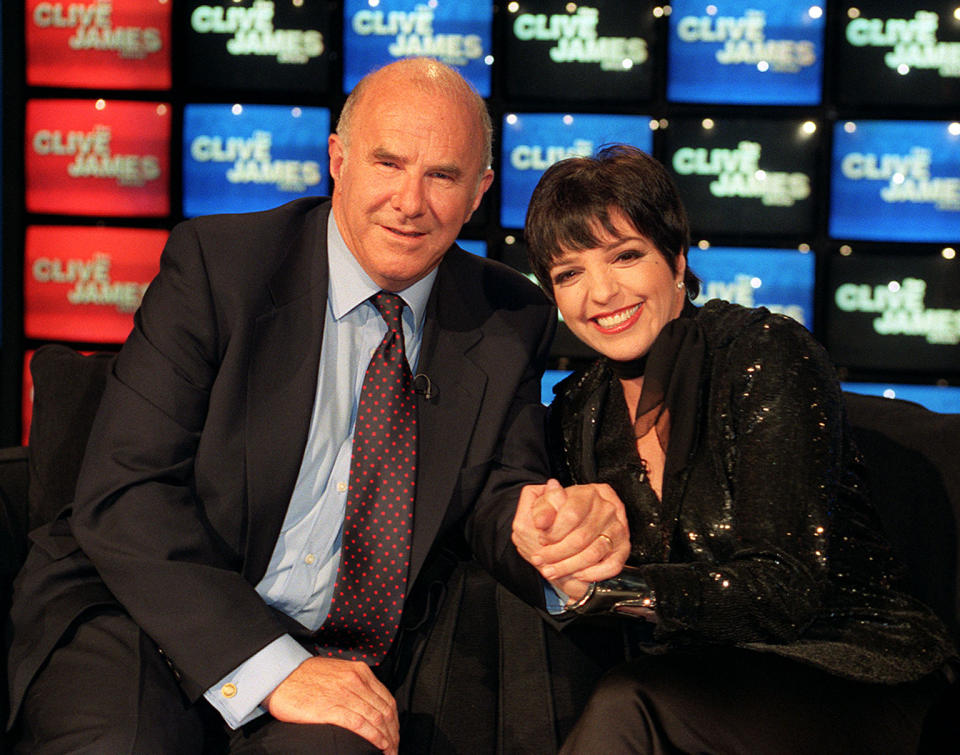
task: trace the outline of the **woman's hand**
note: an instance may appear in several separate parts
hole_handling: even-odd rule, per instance
[[[527,485],[522,490],[513,524],[512,539],[519,553],[538,570],[542,576],[557,588],[575,600],[584,595],[589,583],[618,575],[630,552],[629,533],[623,503],[608,484],[577,485],[565,488],[552,478],[545,485]]]

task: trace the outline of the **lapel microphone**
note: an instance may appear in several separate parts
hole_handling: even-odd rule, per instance
[[[437,396],[437,391],[429,377],[424,373],[417,373],[412,380],[413,389],[416,394],[421,395],[427,400],[431,400]]]

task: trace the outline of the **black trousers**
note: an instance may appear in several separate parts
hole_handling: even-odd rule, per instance
[[[74,754],[133,755],[188,755],[204,753],[254,753],[366,755],[380,752],[362,738],[342,728],[330,725],[289,725],[265,715],[236,731],[230,731],[218,713],[203,700],[190,705],[153,643],[126,614],[118,610],[96,614],[79,623],[52,655],[28,689],[18,720],[14,752],[35,755]]]
[[[925,715],[947,683],[937,674],[915,683],[896,685],[871,684],[841,679],[818,669],[772,654],[729,648],[717,648],[693,652],[641,657],[615,665],[599,679],[560,752],[566,755],[616,755],[695,753],[770,755],[917,754]]]

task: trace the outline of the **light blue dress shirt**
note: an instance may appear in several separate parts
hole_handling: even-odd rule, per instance
[[[380,290],[364,271],[344,243],[331,212],[327,237],[329,273],[328,297],[317,386],[307,443],[299,472],[280,533],[265,575],[255,588],[267,604],[277,608],[312,630],[320,627],[328,614],[340,560],[342,525],[345,509],[356,411],[367,363],[385,334],[387,325],[369,299]],[[288,634],[278,638],[205,692],[205,698],[219,711],[229,726],[235,729],[265,712],[260,702],[311,654]],[[416,373],[426,307],[437,270],[400,293],[407,305],[402,312],[407,360]]]

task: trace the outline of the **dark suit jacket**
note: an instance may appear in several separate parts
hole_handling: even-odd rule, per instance
[[[119,603],[161,648],[191,700],[285,631],[254,589],[267,567],[301,462],[315,393],[328,284],[326,237],[329,202],[308,198],[262,213],[196,218],[174,228],[164,252],[159,274],[146,293],[133,330],[116,361],[89,441],[72,513],[35,533],[31,555],[16,587],[11,665],[11,721],[27,686],[62,634],[86,609]],[[439,534],[468,515],[481,492],[487,516],[473,529],[475,540],[491,542],[484,555],[489,562],[509,541],[509,518],[501,513],[515,505],[517,484],[541,479],[544,471],[539,381],[556,320],[551,307],[536,287],[508,268],[452,248],[442,261],[428,307],[418,371],[428,375],[437,395],[418,397],[419,460],[410,582],[414,582]],[[530,586],[538,583],[528,570],[523,578]]]

